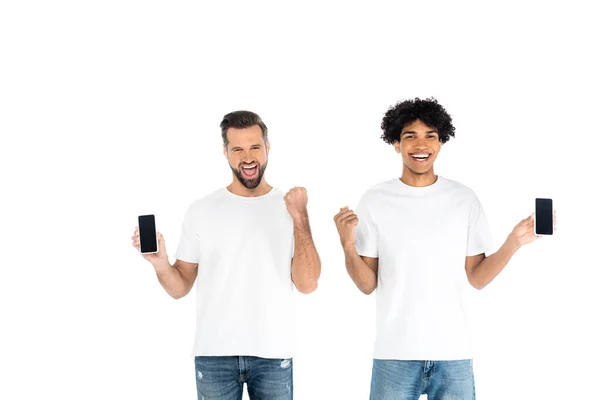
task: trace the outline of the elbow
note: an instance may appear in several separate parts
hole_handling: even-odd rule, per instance
[[[359,287],[359,289],[363,294],[368,295],[372,294],[375,291],[376,287],[377,286],[373,286],[371,287]]]
[[[295,285],[298,291],[303,294],[309,294],[313,292],[317,289],[318,285],[317,281],[315,280],[313,281],[305,282],[298,284]]]
[[[481,290],[487,286],[487,284],[483,282],[474,280],[469,280],[470,285],[479,291],[480,290]]]
[[[177,300],[182,298],[186,296],[190,291],[190,289],[186,289],[186,290],[175,292],[169,292],[169,294],[173,299]]]

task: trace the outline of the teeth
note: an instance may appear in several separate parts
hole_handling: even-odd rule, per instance
[[[428,158],[429,156],[429,154],[414,154],[416,155],[412,155],[412,157],[417,158]]]
[[[255,164],[254,166],[248,167],[246,167],[242,166],[243,169],[253,169],[257,166]]]

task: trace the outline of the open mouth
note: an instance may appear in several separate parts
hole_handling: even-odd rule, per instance
[[[258,170],[258,164],[254,163],[249,165],[245,165],[241,167],[242,175],[246,178],[252,178],[256,177]]]
[[[416,153],[414,154],[410,154],[410,157],[417,163],[426,163],[430,157],[431,155],[432,154],[424,153]]]

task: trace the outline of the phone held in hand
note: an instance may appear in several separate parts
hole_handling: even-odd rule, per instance
[[[158,244],[156,230],[155,219],[155,215],[149,214],[151,215],[142,215],[138,217],[138,222],[140,241],[140,252],[144,254],[158,253]]]
[[[546,198],[536,198],[535,201],[534,228],[535,234],[539,236],[553,235],[554,226],[553,217],[553,203],[552,199]]]

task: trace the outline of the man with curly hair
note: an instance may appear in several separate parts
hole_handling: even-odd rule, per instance
[[[403,161],[402,176],[377,184],[363,195],[355,213],[345,206],[334,218],[344,251],[347,271],[359,289],[367,295],[377,289],[376,338],[371,385],[371,399],[380,400],[392,399],[415,400],[426,393],[429,400],[456,399],[475,399],[475,393],[470,336],[465,310],[466,292],[469,284],[478,289],[484,288],[499,274],[520,247],[536,240],[532,215],[518,223],[497,252],[490,254],[493,244],[485,214],[476,194],[463,184],[434,174],[434,162],[442,147],[456,133],[451,117],[435,99],[415,99],[398,103],[387,111],[382,121],[383,141],[392,145]]]

